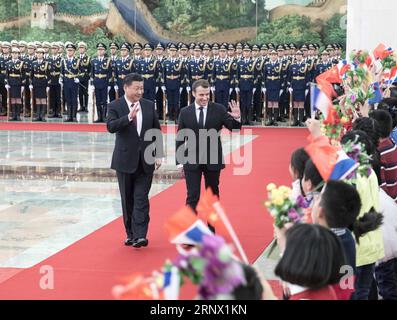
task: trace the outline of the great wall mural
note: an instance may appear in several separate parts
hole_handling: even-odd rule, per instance
[[[15,33],[22,39],[29,28],[44,30],[56,30],[58,25],[71,30],[76,29],[77,34],[81,33],[88,35],[101,29],[104,36],[111,38],[116,36],[120,39],[124,39],[130,42],[138,41],[143,42],[190,42],[194,41],[219,42],[255,41],[261,38],[261,32],[265,35],[267,26],[287,16],[292,16],[308,20],[310,24],[309,29],[320,34],[324,38],[324,28],[329,20],[338,15],[345,15],[347,0],[315,0],[310,2],[303,0],[271,0],[271,11],[266,8],[270,7],[266,0],[204,0],[200,1],[188,0],[55,0],[51,2],[23,0],[4,0],[5,4],[0,4],[0,31],[20,29]],[[18,16],[6,18],[2,17],[1,11],[7,2],[16,2]],[[83,11],[93,13],[88,15],[78,14]],[[62,32],[64,37],[68,32]],[[88,6],[83,8],[86,1]],[[6,36],[13,33],[4,33]]]

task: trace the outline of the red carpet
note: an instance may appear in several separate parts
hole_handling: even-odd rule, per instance
[[[170,188],[151,199],[151,222],[149,236],[150,246],[142,251],[123,246],[124,234],[121,217],[32,268],[20,272],[0,285],[0,299],[111,299],[111,288],[123,277],[136,272],[149,272],[161,266],[165,260],[176,256],[175,248],[167,242],[163,226],[168,217],[184,204],[185,196],[185,188],[184,181],[180,181]],[[254,134],[260,135],[252,142],[253,154],[253,171],[247,176],[234,176],[232,166],[228,166],[221,176],[221,200],[240,239],[250,261],[254,262],[273,238],[272,220],[263,207],[266,185],[270,182],[290,184],[288,167],[291,151],[305,144],[306,130],[272,129],[253,129]],[[40,267],[44,265],[54,267],[54,290],[44,290],[40,288]],[[192,289],[184,293],[183,298],[192,298]]]

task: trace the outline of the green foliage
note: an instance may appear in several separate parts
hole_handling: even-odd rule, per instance
[[[346,23],[345,16],[340,14],[335,14],[331,19],[327,21],[323,29],[322,35],[325,44],[335,43],[339,43],[346,47],[347,36]]]
[[[163,27],[174,32],[189,36],[235,28],[250,26],[254,26],[256,22],[256,4],[249,0],[202,0],[198,1],[190,0],[160,0],[159,6],[152,13]],[[258,16],[264,18],[265,16],[264,4],[265,0],[258,0]]]
[[[111,39],[108,37],[106,32],[102,29],[98,28],[93,32],[89,34],[84,34],[74,26],[63,22],[55,22],[54,30],[44,30],[37,28],[30,28],[30,26],[25,26],[20,29],[16,28],[6,30],[2,32],[2,40],[6,41],[10,41],[14,39],[28,41],[47,41],[51,42],[56,41],[71,41],[76,44],[81,41],[87,42],[89,54],[95,54],[96,50],[96,44],[99,42],[103,42],[108,45],[111,41],[115,41],[120,44],[126,40],[119,35]]]
[[[57,7],[57,12],[63,13],[67,13],[75,15],[81,15],[83,16],[101,12],[105,10],[103,6],[95,0],[50,0],[1,0],[0,5],[0,21],[4,21],[18,16],[25,16],[30,14],[31,10],[31,4],[34,2],[44,3],[45,2],[54,2]]]
[[[321,35],[319,33],[312,31],[312,27],[311,20],[307,17],[303,17],[296,15],[289,15],[271,22],[264,22],[259,26],[258,43],[295,43],[299,45],[306,43],[322,43]]]

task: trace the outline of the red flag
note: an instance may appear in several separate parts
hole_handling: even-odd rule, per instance
[[[126,285],[120,285],[113,287],[113,294],[116,299],[121,300],[155,300],[152,289],[150,284],[151,280],[145,278],[141,273],[136,273],[129,277]]]
[[[340,71],[340,76],[342,76],[346,74],[346,72],[350,70],[351,66],[350,64],[347,64],[343,65]]]
[[[175,214],[166,222],[165,227],[169,235],[169,240],[171,241],[179,235],[191,227],[198,219],[191,208],[187,206],[185,206]]]
[[[219,200],[217,196],[215,196],[209,187],[202,195],[197,206],[198,216],[205,222],[209,224],[215,228],[216,234],[218,234],[225,238],[229,242],[231,238],[230,235],[224,223],[218,214],[214,206],[215,204],[219,204]]]
[[[334,66],[334,67],[327,71],[321,74],[317,77],[317,81],[320,80],[320,81],[323,80],[327,81],[330,83],[338,83],[338,84],[342,83],[342,79],[341,79],[339,71],[338,66]]]
[[[336,148],[330,144],[328,138],[325,136],[321,136],[321,137],[313,139],[309,145],[305,147],[305,151],[307,152],[324,180],[327,181],[331,175],[338,157]]]
[[[337,95],[331,83],[326,80],[321,79],[317,78],[317,81],[319,89],[325,93],[332,102],[332,97],[336,96]]]
[[[392,68],[390,72],[389,79],[393,79],[397,74],[397,66],[396,66]]]
[[[368,55],[366,59],[365,64],[368,66],[366,67],[370,67],[372,64],[372,59],[370,55]]]
[[[383,58],[385,50],[386,50],[386,46],[383,44],[379,44],[375,49],[373,53],[373,54],[376,59],[380,59],[382,60],[385,58]]]

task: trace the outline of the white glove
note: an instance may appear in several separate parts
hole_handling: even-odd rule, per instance
[[[262,93],[265,94],[266,94],[267,90],[266,88],[262,88]]]
[[[284,90],[282,88],[280,91],[280,96],[283,94]]]
[[[291,94],[293,92],[293,88],[290,88],[288,89]]]
[[[8,85],[5,85],[5,88],[8,90],[11,88],[10,85],[6,84]]]
[[[29,89],[32,90],[33,89],[33,85],[29,85]]]
[[[210,88],[212,92],[215,92],[215,87],[212,87]]]
[[[229,91],[229,95],[231,95],[233,91],[233,88],[230,88]]]
[[[305,96],[307,96],[309,92],[309,89],[306,89],[305,92]]]
[[[159,87],[156,86],[155,93],[156,95],[158,93]]]
[[[89,92],[92,92],[90,93],[94,92],[95,89],[93,85],[90,85],[89,88]]]
[[[60,77],[58,82],[61,86],[63,83],[63,79],[61,78]]]
[[[235,89],[236,93],[239,93],[240,91],[240,90],[237,86]]]
[[[46,92],[49,92],[50,91],[50,87],[48,85],[46,88]]]
[[[109,85],[107,89],[108,91],[108,93],[111,89],[111,88]]]
[[[164,86],[162,86],[161,89],[164,93],[166,91],[166,87]],[[180,91],[181,93],[181,88]]]
[[[182,86],[179,90],[180,94],[181,94],[183,90]]]
[[[256,90],[256,88],[253,89],[253,94],[255,94]]]
[[[186,88],[187,92],[190,92],[191,90],[190,86],[186,86],[188,87]]]
[[[114,88],[117,92],[119,89],[120,88],[116,85],[115,84]]]
[[[74,78],[74,82],[77,84],[80,82],[78,78]]]

